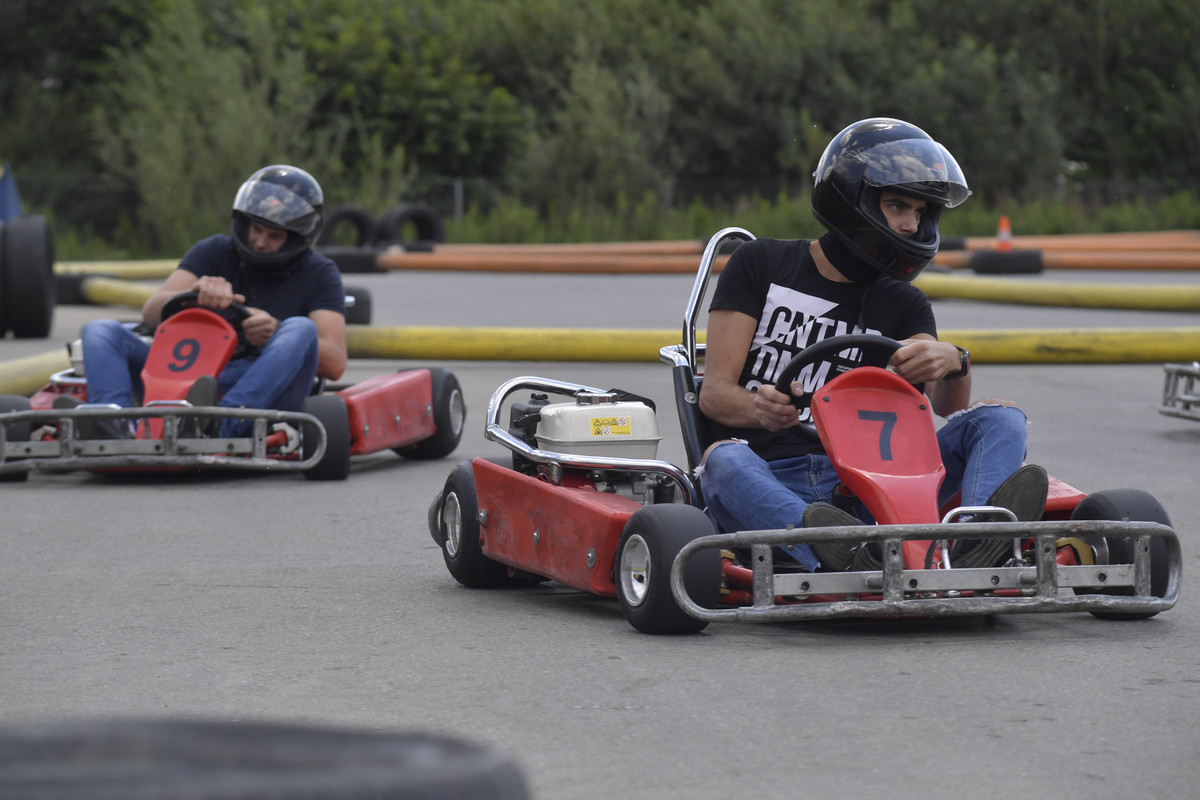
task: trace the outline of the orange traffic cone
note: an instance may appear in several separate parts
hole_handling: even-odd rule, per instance
[[[995,250],[1002,252],[1008,252],[1013,251],[1012,232],[1009,218],[1005,215],[1000,217],[998,226]]]

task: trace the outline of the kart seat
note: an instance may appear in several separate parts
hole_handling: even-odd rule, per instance
[[[695,475],[695,470],[700,463],[706,449],[713,440],[710,423],[699,408],[699,394],[703,378],[697,378],[688,365],[677,365],[673,367],[672,376],[678,417],[680,424],[688,470],[698,493],[697,505],[703,507],[700,482]]]

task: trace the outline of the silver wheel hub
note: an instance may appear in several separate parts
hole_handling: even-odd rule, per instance
[[[620,589],[625,600],[631,606],[639,606],[644,602],[649,590],[652,573],[652,568],[649,548],[645,540],[639,535],[632,535],[626,542],[621,554],[619,569],[619,579]]]

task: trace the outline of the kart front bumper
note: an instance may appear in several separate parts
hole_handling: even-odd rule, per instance
[[[105,406],[83,406],[66,409],[40,409],[0,414],[0,475],[29,471],[203,469],[275,471],[306,471],[316,466],[324,455],[328,438],[323,424],[311,414],[267,409],[167,406],[139,408],[121,408]],[[162,438],[83,439],[79,434],[79,420],[164,420]],[[233,418],[253,421],[252,434],[238,438],[180,438],[178,420],[182,418]],[[298,440],[288,447],[289,456],[268,448],[268,437],[275,423],[285,423],[301,437],[310,437],[302,449]],[[27,442],[9,439],[9,426],[28,422],[34,434],[45,429],[49,436],[32,436]]]
[[[671,589],[680,607],[693,617],[709,621],[775,622],[838,618],[893,618],[1063,612],[1082,612],[1147,615],[1170,609],[1177,602],[1183,568],[1179,539],[1170,527],[1152,522],[1075,520],[1071,521],[969,523],[969,538],[963,524],[859,526],[740,532],[704,536],[690,542],[679,553],[671,568]],[[703,608],[688,596],[684,581],[684,564],[698,551],[711,548],[730,550],[750,549],[753,568],[753,604],[735,607]],[[1004,538],[1032,542],[1033,563],[990,568],[906,569],[901,552],[903,540],[976,539]],[[775,573],[771,551],[774,546],[818,542],[880,542],[883,553],[883,569],[824,573]],[[1064,539],[1093,539],[1097,537],[1133,539],[1135,556],[1132,563],[1081,565],[1061,565],[1056,562],[1058,544]],[[1168,585],[1160,598],[1151,594],[1150,541],[1155,538],[1164,539],[1168,561]],[[1075,595],[1076,590],[1097,593]]]

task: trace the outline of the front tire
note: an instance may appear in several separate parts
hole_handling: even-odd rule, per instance
[[[24,396],[16,395],[0,395],[0,413],[27,411],[31,409],[30,400]],[[29,442],[32,428],[31,424],[28,421],[7,425],[5,432],[6,441],[10,443],[17,442]],[[28,479],[28,470],[10,473],[0,474],[0,482],[21,482]]]
[[[300,411],[313,415],[326,430],[326,451],[321,460],[312,468],[304,472],[306,478],[312,480],[344,480],[349,476],[351,440],[347,407],[343,398],[335,394],[311,395],[303,401]],[[317,439],[317,431],[308,423],[302,426],[303,441],[302,454],[306,460],[315,450],[311,443]]]
[[[1072,520],[1147,521],[1171,526],[1170,518],[1156,499],[1145,491],[1134,489],[1098,491],[1085,497],[1072,513]],[[1169,578],[1169,558],[1165,540],[1156,536],[1150,540],[1151,578],[1151,594],[1156,597],[1165,596]],[[1109,553],[1108,563],[1132,563],[1135,559],[1135,541],[1130,538],[1106,538],[1104,542]],[[1125,613],[1094,610],[1093,616],[1107,620],[1124,620],[1145,619],[1155,616],[1157,612],[1145,613]],[[1098,593],[1127,596],[1134,594],[1133,587],[1124,587],[1103,592],[1093,589],[1076,589],[1076,594],[1094,594]]]
[[[645,507],[634,513],[626,524],[617,550],[617,595],[623,613],[632,626],[643,633],[666,635],[699,633],[708,625],[707,621],[692,617],[679,606],[671,590],[670,579],[672,565],[682,548],[696,538],[714,533],[713,525],[703,511],[693,506],[678,504],[660,504]],[[707,548],[696,553],[689,559],[684,572],[684,583],[690,598],[703,608],[716,607],[720,594],[720,553],[717,549]]]
[[[440,544],[447,569],[460,584],[469,588],[496,588],[509,584],[508,567],[483,555],[477,496],[472,463],[465,461],[456,466],[447,479],[438,501],[439,507],[436,516],[431,522],[436,522],[437,530],[435,540]]]

